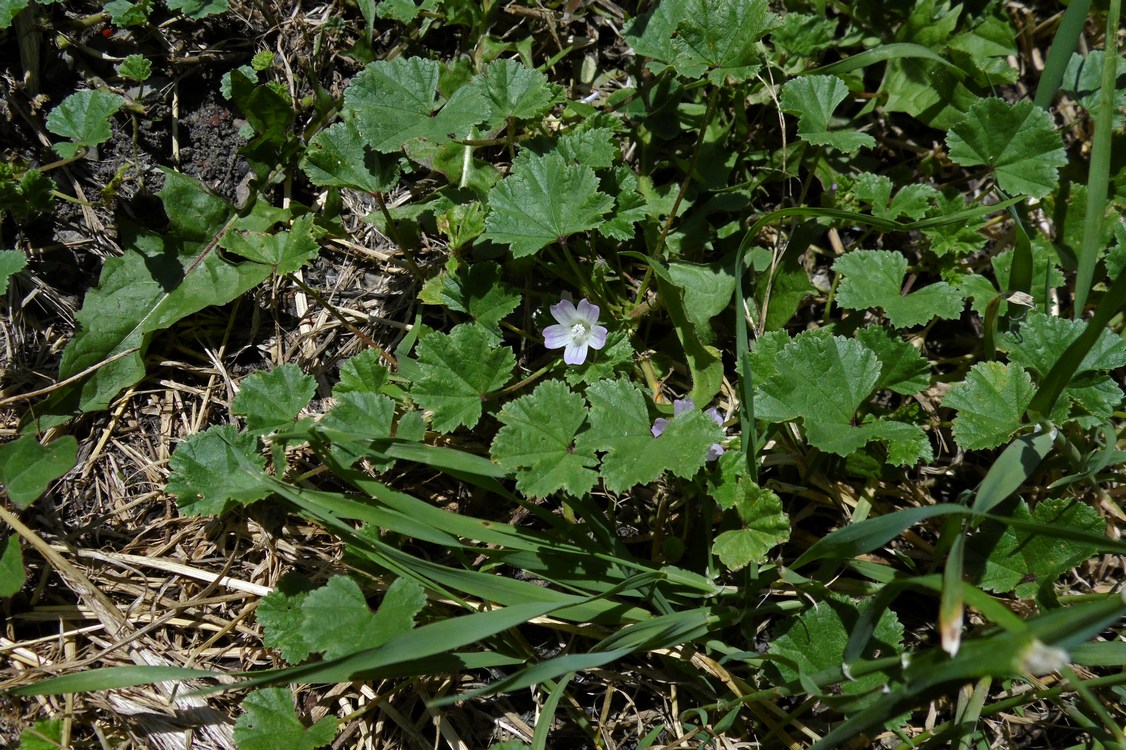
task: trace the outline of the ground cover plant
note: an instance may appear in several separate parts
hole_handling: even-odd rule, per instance
[[[0,0],[4,151],[0,160],[0,293],[3,297],[0,589],[4,610],[0,735],[9,746],[211,748],[1123,747],[1126,710],[1122,523],[1126,158],[1120,0],[1106,2],[661,0],[657,2],[404,0],[315,3],[183,0],[60,3]]]

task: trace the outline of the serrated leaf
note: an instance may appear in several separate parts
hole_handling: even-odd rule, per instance
[[[1019,364],[1006,365],[996,362],[979,362],[970,370],[964,381],[951,387],[943,400],[943,405],[959,411],[953,422],[954,435],[959,445],[966,450],[993,448],[1008,440],[1021,424],[1024,413],[1033,395],[1032,377]]]
[[[0,295],[6,294],[10,277],[25,268],[27,264],[27,257],[23,252],[16,250],[2,250],[0,253]]]
[[[302,607],[309,591],[313,590],[312,582],[298,574],[291,573],[283,577],[278,583],[276,588],[260,599],[255,610],[255,616],[263,631],[263,644],[268,647],[278,649],[285,660],[291,664],[297,664],[303,661],[313,652],[301,633],[301,625],[304,617]]]
[[[1083,320],[1075,320],[1052,316],[1033,310],[1028,313],[1020,325],[1018,333],[1006,332],[998,335],[998,348],[1008,353],[1010,360],[1033,371],[1042,377],[1047,375],[1066,348],[1083,334],[1088,324]],[[1107,371],[1126,366],[1126,340],[1108,330],[1103,330],[1076,370],[1076,375],[1092,371]]]
[[[621,151],[614,137],[614,132],[606,127],[585,127],[562,134],[553,148],[569,162],[586,166],[597,170],[611,167]]]
[[[345,392],[361,392],[380,393],[390,374],[388,368],[382,364],[382,357],[381,352],[375,349],[368,349],[342,362],[340,366],[340,380],[333,389],[333,396],[339,399]]]
[[[941,257],[948,255],[961,256],[976,252],[985,245],[987,238],[979,231],[981,227],[978,222],[970,223],[961,221],[922,230],[930,244],[930,251]],[[947,216],[965,210],[969,206],[960,193],[949,197],[937,196],[936,207],[931,213],[931,217]]]
[[[915,347],[881,327],[877,326],[869,326],[857,332],[856,337],[860,342],[875,353],[881,364],[880,377],[876,385],[877,390],[885,388],[903,395],[912,395],[930,386],[931,370],[929,362],[923,358]]]
[[[873,147],[876,141],[872,136],[849,129],[828,130],[834,109],[848,96],[848,88],[842,80],[835,76],[811,75],[790,80],[782,88],[781,102],[783,110],[798,114],[799,121],[797,131],[800,138],[814,145],[828,146],[846,153],[854,153],[862,147]]]
[[[843,456],[847,456],[863,449],[869,442],[879,441],[887,445],[887,462],[896,465],[913,465],[923,459],[929,460],[933,455],[931,446],[925,432],[919,426],[893,420],[875,419],[859,425],[854,425],[834,422],[807,420],[805,425],[807,442],[821,450]]]
[[[431,411],[433,428],[440,432],[449,432],[461,425],[474,427],[482,414],[482,403],[487,394],[504,386],[508,381],[515,366],[515,356],[507,346],[496,346],[494,335],[479,324],[462,324],[454,328],[449,334],[433,333],[421,338],[417,350],[419,375],[411,389],[411,396],[423,408]]]
[[[385,469],[391,466],[394,461],[373,456],[369,448],[372,441],[391,437],[393,420],[396,407],[395,402],[385,395],[364,391],[346,391],[338,394],[334,391],[337,402],[321,421],[320,426],[329,432],[332,439],[329,447],[339,463],[349,466],[361,458],[368,457],[376,468]]]
[[[651,58],[662,63],[670,63],[675,55],[672,41],[678,24],[688,15],[688,0],[661,0],[650,12],[639,15],[628,23],[622,30],[622,35],[638,56]],[[658,72],[666,67],[665,65],[652,66]]]
[[[599,233],[607,237],[620,240],[630,240],[636,235],[635,224],[645,219],[648,209],[647,201],[637,190],[639,182],[637,176],[627,167],[616,168],[612,174],[612,187],[607,188],[615,201],[615,207],[609,218],[598,227]]]
[[[386,591],[377,612],[372,613],[358,585],[350,577],[334,576],[322,587],[309,592],[302,605],[302,636],[312,651],[324,653],[326,659],[341,657],[358,651],[377,647],[413,628],[415,618],[426,603],[425,593],[419,584],[406,578],[397,578]]]
[[[506,404],[496,417],[504,426],[497,432],[490,450],[494,459],[503,466],[517,471],[517,488],[526,495],[538,498],[546,497],[559,490],[564,490],[578,498],[590,491],[599,476],[593,467],[599,463],[592,449],[579,450],[575,444],[575,438],[587,420],[587,408],[583,398],[558,381],[548,381],[538,386],[533,393]]]
[[[239,392],[231,402],[231,413],[246,416],[248,431],[256,435],[263,435],[291,425],[299,412],[307,406],[316,389],[316,380],[311,376],[303,373],[297,365],[287,363],[267,372],[249,375],[241,381]]]
[[[838,336],[802,334],[789,342],[778,353],[773,365],[773,372],[768,375],[755,371],[756,388],[755,417],[770,422],[782,422],[802,418],[808,421],[843,424],[850,424],[856,409],[869,398],[879,381],[881,369],[877,356],[858,341]],[[752,368],[763,360],[760,354],[752,363]]]
[[[382,193],[390,190],[397,184],[399,175],[399,161],[397,157],[384,155],[368,147],[352,117],[321,131],[310,141],[301,164],[302,168],[314,185],[343,187],[370,193]]]
[[[0,541],[0,598],[9,598],[15,595],[23,586],[26,580],[26,572],[24,567],[19,534],[12,534]]]
[[[704,466],[709,447],[724,438],[722,432],[712,419],[699,411],[688,411],[674,417],[659,438],[651,433],[652,424],[642,392],[627,380],[604,380],[593,384],[587,390],[587,398],[590,404],[590,428],[576,439],[576,451],[606,450],[600,470],[608,489],[616,492],[653,481],[666,471],[684,478],[691,477]]]
[[[851,624],[855,623],[864,604],[837,597],[819,602],[783,624],[770,647],[770,653],[785,657],[789,662],[771,662],[785,681],[797,680],[800,675],[810,676],[821,671],[841,666],[850,634]],[[903,650],[902,641],[904,628],[892,610],[886,608],[879,619],[870,642],[863,656],[867,658],[895,655]],[[877,671],[857,678],[839,683],[840,692],[848,696],[866,693],[887,684],[888,676]]]
[[[413,0],[381,0],[375,8],[375,14],[382,18],[388,18],[405,24],[413,22],[418,15],[420,10]]]
[[[468,313],[499,337],[499,322],[519,305],[521,296],[513,291],[503,282],[501,265],[493,263],[478,263],[468,266],[463,266],[452,273],[444,272],[426,284],[420,297],[424,303],[443,305],[451,310]]]
[[[564,379],[570,386],[576,386],[581,383],[591,383],[612,378],[618,373],[626,369],[632,364],[635,353],[628,334],[623,331],[612,331],[608,334],[605,346],[581,365],[567,367],[564,373]]]
[[[742,529],[727,531],[718,535],[713,544],[713,552],[725,566],[732,570],[738,570],[751,563],[763,563],[768,550],[789,539],[790,526],[778,496],[772,491],[760,487],[744,477],[739,483],[734,505],[744,525]]]
[[[141,232],[123,223],[120,242],[126,249],[125,255],[104,261],[98,288],[89,291],[76,318],[80,328],[63,352],[58,379],[65,380],[132,348],[139,350],[102,366],[86,378],[59,389],[36,409],[36,415],[66,416],[105,408],[120,391],[138,382],[144,375],[143,357],[152,334],[201,309],[231,301],[269,276],[270,266],[251,262],[233,263],[217,251],[212,242],[232,214],[230,206],[197,181],[170,170],[160,194],[172,226],[162,233]]]
[[[842,308],[856,310],[882,308],[890,321],[896,328],[905,328],[930,322],[935,317],[946,319],[954,318],[961,314],[964,302],[959,290],[944,282],[938,282],[904,296],[901,292],[907,272],[907,259],[897,251],[871,250],[854,250],[840,257],[833,265],[833,270],[845,276],[838,286],[836,301]]]
[[[233,425],[221,425],[193,435],[178,445],[169,460],[169,467],[172,471],[165,490],[177,498],[181,512],[187,515],[220,515],[233,503],[248,505],[271,494],[272,488],[264,471],[265,459],[258,451],[258,438],[251,433],[239,433]]]
[[[222,247],[250,260],[273,266],[276,273],[282,275],[295,272],[315,257],[319,251],[319,246],[313,235],[313,214],[306,214],[295,219],[288,230],[269,232],[246,232],[234,231],[226,233],[220,243]]]
[[[1089,52],[1085,57],[1079,53],[1073,53],[1069,61],[1060,86],[1061,90],[1074,97],[1087,110],[1093,120],[1097,120],[1102,88],[1102,71],[1106,51],[1098,49]],[[1126,74],[1126,60],[1119,56],[1117,60],[1112,111],[1112,130],[1120,131],[1126,119],[1126,87],[1122,82]]]
[[[110,138],[112,134],[109,120],[124,104],[124,99],[120,95],[96,90],[82,90],[70,95],[51,111],[46,122],[47,129],[56,135],[66,138],[70,138],[72,142],[55,144],[54,148],[64,158],[70,158],[76,155],[79,149],[97,146]]]
[[[672,40],[672,48],[675,53],[673,65],[679,73],[691,79],[707,73],[713,83],[722,84],[727,77],[743,81],[757,71],[760,57],[757,44],[778,19],[769,12],[767,0],[688,0],[684,3],[685,15],[677,26],[677,35]]]
[[[1043,197],[1055,189],[1059,182],[1058,169],[1068,163],[1061,136],[1054,129],[1050,115],[1029,100],[1011,104],[999,98],[986,98],[971,107],[963,121],[949,130],[946,140],[951,160],[962,166],[986,165],[995,170],[998,185],[1007,193]]]
[[[483,97],[470,86],[462,86],[448,102],[438,95],[440,67],[436,61],[415,57],[401,58],[373,62],[354,78],[345,93],[344,114],[354,117],[358,129],[370,147],[384,153],[396,152],[413,139],[422,138],[437,142],[447,141],[452,134],[464,137],[472,127],[487,119],[489,108]]]
[[[288,688],[263,688],[248,694],[241,705],[244,712],[237,720],[232,734],[239,750],[276,750],[281,747],[290,750],[314,750],[332,742],[337,732],[337,719],[331,716],[323,718],[310,727],[306,727],[298,717],[293,705],[293,695]]]
[[[73,436],[65,435],[43,446],[32,435],[23,435],[15,441],[0,445],[0,483],[11,501],[19,507],[25,508],[45,492],[50,483],[67,473],[76,464],[78,444]]]
[[[938,191],[929,185],[919,184],[911,184],[901,187],[892,198],[893,182],[889,176],[864,173],[857,177],[853,190],[854,195],[871,206],[873,215],[892,220],[906,217],[917,220],[922,218],[929,210],[935,197],[939,195]]]
[[[124,78],[140,82],[146,81],[151,76],[152,68],[152,62],[141,55],[137,54],[131,54],[125,58],[118,67],[118,74]]]
[[[30,727],[24,730],[20,736],[20,743],[19,750],[58,750],[63,747],[63,720],[58,718],[40,720]]]
[[[591,168],[581,165],[567,164],[561,155],[553,152],[545,156],[533,155],[517,164],[510,175],[495,186],[489,193],[490,212],[486,218],[485,238],[510,245],[513,257],[520,257],[532,254],[552,243],[576,233],[595,228],[601,223],[603,215],[613,207],[613,198],[598,191],[598,180]]]
[[[1022,499],[1011,514],[1014,520],[1033,522],[1042,526],[1041,531],[993,522],[985,523],[969,540],[966,550],[966,568],[971,575],[977,570],[979,577],[978,583],[985,590],[1001,594],[1012,592],[1021,599],[1035,598],[1041,583],[1053,581],[1061,574],[1099,551],[1096,545],[1076,540],[1063,538],[1053,533],[1054,528],[1102,536],[1105,532],[1106,523],[1090,505],[1072,499],[1050,498],[1038,503],[1032,513]]]
[[[771,32],[771,40],[775,49],[786,55],[789,60],[815,57],[820,52],[836,44],[837,19],[819,15],[791,12],[786,12],[777,26]]]
[[[529,120],[539,118],[563,98],[562,88],[548,81],[547,76],[537,70],[531,69],[513,59],[497,59],[489,63],[482,74],[475,78],[471,84],[482,97],[488,109],[490,125],[494,127],[502,125],[510,118],[518,120]]]
[[[229,9],[228,0],[166,0],[166,4],[169,10],[181,12],[184,16],[193,19],[198,19],[225,12]]]
[[[15,17],[23,10],[28,7],[30,0],[0,0],[0,29],[6,29],[10,28]]]

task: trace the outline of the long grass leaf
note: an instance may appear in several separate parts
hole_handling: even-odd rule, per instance
[[[1091,0],[1073,0],[1066,9],[1054,36],[1037,88],[1034,101],[1036,105],[1046,110],[1050,107],[1053,99],[1061,84],[1068,63],[1073,52],[1077,50],[1079,41],[1082,36],[1091,4]]]
[[[1094,129],[1087,183],[1087,201],[1075,282],[1073,318],[1082,319],[1087,299],[1094,277],[1094,271],[1101,252],[1102,230],[1110,176],[1111,148],[1118,62],[1118,38],[1121,9],[1121,0],[1110,0],[1106,21],[1105,46],[1097,112],[1094,118]]]

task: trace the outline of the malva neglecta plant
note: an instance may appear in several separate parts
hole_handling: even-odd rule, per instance
[[[212,0],[73,4],[0,0],[0,32],[13,48],[4,78],[11,151],[0,160],[0,291],[6,303],[1,484],[0,595],[5,597],[4,741],[24,747],[464,747],[515,748],[1124,746],[1123,521],[1126,222],[1120,0],[1048,10],[996,3],[691,0],[479,3],[466,0],[372,0],[319,7]]]

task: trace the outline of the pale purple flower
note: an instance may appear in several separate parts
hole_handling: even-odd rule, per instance
[[[694,401],[690,398],[678,399],[674,401],[674,411],[673,418],[685,412],[695,409]],[[659,417],[654,420],[651,430],[654,437],[659,437],[671,422],[664,417]],[[709,447],[706,458],[707,463],[717,459],[725,453],[725,449],[717,442]],[[723,426],[723,419],[714,406],[703,412],[715,421],[718,426]]]
[[[546,347],[550,349],[564,348],[564,363],[574,365],[581,364],[585,361],[589,348],[600,349],[605,345],[608,329],[598,324],[599,308],[584,298],[576,306],[568,299],[563,299],[558,303],[550,307],[550,312],[558,324],[549,326],[543,330]]]

